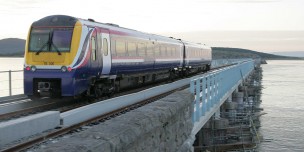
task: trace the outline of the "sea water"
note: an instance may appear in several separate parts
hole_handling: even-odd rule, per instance
[[[262,66],[263,71],[263,75],[262,86],[263,86],[261,98],[262,102],[261,106],[267,114],[262,116],[261,117],[261,125],[260,132],[263,136],[268,142],[262,142],[260,145],[258,150],[264,152],[284,152],[291,151],[289,152],[299,151],[304,152],[304,61],[296,61],[292,60],[290,61],[268,61],[267,60],[268,64]]]
[[[24,59],[22,58],[1,58],[0,56],[0,97],[7,96],[9,96],[9,72],[7,71],[11,70],[11,77],[12,95],[21,94],[23,94],[23,71],[20,70],[23,70]]]

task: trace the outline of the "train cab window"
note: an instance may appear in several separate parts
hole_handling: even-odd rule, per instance
[[[106,38],[104,38],[103,41],[103,48],[104,56],[107,56],[108,54],[108,43]]]
[[[48,28],[32,28],[30,35],[29,47],[29,51],[34,52],[41,52],[45,51],[56,52],[69,52],[70,50],[72,38],[73,30],[72,28],[58,28],[54,29]]]
[[[94,60],[95,62],[96,58],[96,39],[97,38],[93,37],[91,39],[91,43],[92,51],[91,49],[92,53],[92,60]]]
[[[142,43],[138,43],[138,55],[141,57],[145,57],[146,55],[146,44]]]
[[[136,47],[136,43],[128,42],[128,52],[129,56],[137,56]]]
[[[125,42],[123,41],[116,41],[116,46],[115,44],[116,51],[116,55],[119,56],[125,56],[126,54],[126,49]]]

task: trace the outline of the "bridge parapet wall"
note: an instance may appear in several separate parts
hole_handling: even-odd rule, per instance
[[[94,126],[86,130],[71,135],[65,138],[61,138],[55,143],[51,143],[37,151],[49,151],[47,152],[56,151],[110,151],[114,152],[117,151],[135,152],[148,151],[178,151],[186,140],[188,139],[191,133],[193,126],[191,119],[192,115],[192,108],[193,96],[187,89],[185,90],[176,92],[162,99],[126,113]]]

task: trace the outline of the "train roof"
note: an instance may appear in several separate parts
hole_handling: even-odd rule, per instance
[[[65,26],[74,27],[77,21],[81,22],[82,25],[87,26],[95,26],[110,29],[108,30],[118,31],[126,33],[131,36],[139,36],[139,37],[151,40],[165,42],[176,43],[181,44],[181,42],[188,46],[198,47],[205,48],[209,48],[209,47],[203,44],[195,43],[191,42],[164,36],[153,34],[141,32],[136,30],[123,27],[120,27],[119,25],[111,23],[105,23],[97,22],[93,19],[86,19],[76,18],[71,16],[61,15],[51,15],[53,16],[48,16],[36,21],[31,25],[34,27],[43,27],[52,26],[61,27]]]
[[[74,27],[76,23],[78,20],[77,18],[69,16],[63,15],[51,15],[53,16],[48,16],[43,18],[39,20],[34,22],[32,25],[34,27],[38,27],[55,26],[67,26]]]
[[[79,19],[83,25],[91,26],[95,26],[109,29],[110,30],[118,31],[122,32],[127,33],[131,36],[139,36],[139,37],[148,39],[157,41],[161,41],[173,43],[177,43],[181,44],[180,40],[175,39],[171,37],[168,37],[154,34],[148,33],[143,32],[132,29],[127,28],[119,26],[119,25],[111,23],[105,23],[97,22],[91,19],[85,20],[87,19]]]

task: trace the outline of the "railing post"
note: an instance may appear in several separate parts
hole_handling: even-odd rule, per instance
[[[202,101],[203,104],[202,107],[203,105],[202,110],[203,117],[205,115],[207,108],[207,98],[208,98],[206,90],[207,88],[206,89],[207,80],[205,76],[202,78]]]
[[[11,70],[9,70],[9,96],[12,96],[12,87],[11,82],[12,84],[11,79]]]
[[[196,111],[195,107],[196,109],[195,104],[196,100],[195,97],[196,99],[195,92],[195,88],[194,90],[195,86],[195,80],[191,80],[190,85],[190,92],[194,94],[194,101],[192,103],[192,108],[191,106],[192,110],[191,109],[192,113],[192,122],[196,122]]]
[[[200,78],[196,79],[196,90],[195,88],[196,92],[196,115],[195,113],[196,117],[196,121],[199,121],[201,116],[201,107],[200,109],[201,102],[200,98],[201,98],[200,96],[201,92],[200,88],[201,84],[200,82]]]
[[[217,102],[216,98],[217,98],[216,94],[217,90],[216,85],[217,85],[216,76],[216,71],[213,75],[213,98],[212,107],[216,105],[216,100]]]
[[[210,108],[211,104],[211,98],[212,100],[211,95],[212,94],[211,90],[212,92],[211,87],[211,79],[210,81],[211,77],[210,75],[211,75],[210,73],[207,77],[207,97],[205,98],[209,99],[207,101],[207,111],[209,111],[211,107]]]

